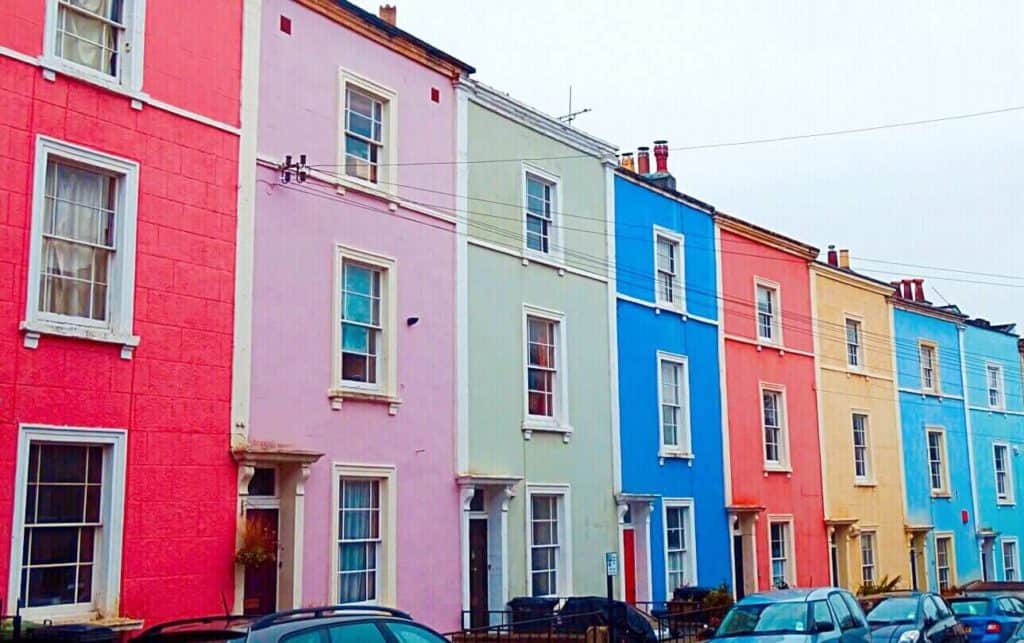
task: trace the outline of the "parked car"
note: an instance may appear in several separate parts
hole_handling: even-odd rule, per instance
[[[172,621],[148,629],[135,639],[135,643],[187,643],[192,642],[277,643],[287,637],[289,643],[320,643],[328,640],[334,643],[448,643],[440,634],[416,622],[407,614],[395,609],[371,606],[327,606],[279,612],[260,617],[246,616],[216,616]]]
[[[866,615],[872,632],[871,637],[873,643],[963,643],[966,639],[965,630],[958,622],[948,604],[937,594],[927,592],[906,591],[888,593],[877,596],[878,600]]]
[[[1013,637],[1024,637],[1020,631],[1022,622],[1024,622],[1024,602],[1018,596],[979,594],[950,599],[951,607],[958,620],[969,629],[969,640],[973,643],[1005,643]]]
[[[870,635],[865,615],[858,602],[848,591],[838,588],[818,588],[814,589],[793,589],[754,594],[743,599],[733,606],[722,621],[713,640],[741,643],[763,638],[780,643],[814,643],[830,641],[845,643],[865,643]]]

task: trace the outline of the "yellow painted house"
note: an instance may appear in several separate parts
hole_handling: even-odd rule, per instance
[[[893,287],[850,270],[848,251],[837,252],[830,246],[827,263],[814,263],[811,270],[814,313],[818,406],[826,524],[828,528],[833,583],[855,591],[863,585],[900,575],[902,587],[909,586],[910,570],[906,532],[900,430],[893,359],[893,330],[891,306],[888,299]]]

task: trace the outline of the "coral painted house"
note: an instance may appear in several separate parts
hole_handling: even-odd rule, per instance
[[[240,210],[240,273],[237,353],[233,447],[240,464],[239,491],[248,521],[272,526],[280,535],[277,565],[251,565],[238,577],[237,609],[260,612],[331,603],[372,603],[399,607],[442,631],[457,628],[460,612],[460,510],[455,468],[455,217],[456,85],[473,69],[394,26],[394,13],[377,17],[347,2],[326,0],[265,0],[259,13],[247,14],[242,114],[258,113],[258,121],[243,119],[243,200],[250,209]],[[304,154],[310,168],[281,171],[289,155],[298,164]]]
[[[171,618],[220,611],[233,592],[235,469],[229,450],[242,2],[211,2],[198,30],[179,16],[177,3],[136,0],[11,0],[0,4],[0,543],[0,573],[5,612],[12,613],[19,601],[28,620],[88,621],[101,617],[125,630]]]
[[[817,249],[719,212],[715,216],[720,269],[719,318],[723,320],[724,386],[727,396],[727,499],[733,534],[733,568],[737,595],[784,585],[805,587],[828,584],[829,574],[826,533],[823,514],[822,480],[815,383],[809,266],[818,254]]]

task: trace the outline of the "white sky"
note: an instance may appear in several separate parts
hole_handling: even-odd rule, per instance
[[[475,66],[479,79],[555,116],[567,112],[569,84],[574,86],[574,108],[592,108],[575,126],[629,150],[664,137],[677,146],[803,134],[1024,106],[1024,0],[915,1],[893,0],[826,1],[648,0],[644,2],[545,0],[398,0],[398,26]],[[934,289],[975,317],[1024,322],[1024,110],[1000,115],[822,139],[673,153],[668,162],[681,190],[729,212],[821,247],[831,243],[850,248],[855,268],[894,271],[900,274],[871,273],[884,280],[924,275],[929,299],[943,301]],[[1015,276],[1016,288],[934,279],[934,275],[992,283],[998,278],[861,262],[857,257]],[[356,0],[362,7],[376,12],[378,1]]]

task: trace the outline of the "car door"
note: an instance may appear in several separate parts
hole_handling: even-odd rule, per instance
[[[836,591],[829,594],[828,598],[828,602],[834,613],[840,629],[840,640],[844,643],[865,643],[869,638],[866,631],[866,627],[862,628],[851,612],[849,607],[840,592]]]
[[[956,643],[961,639],[956,626],[956,621],[951,611],[946,605],[942,598],[934,595],[927,595],[922,600],[924,620],[923,630],[925,641],[929,643]]]
[[[857,625],[858,634],[863,634],[863,640],[870,640],[871,632],[869,624],[868,626],[866,615],[859,601],[851,594],[847,592],[841,592],[840,594],[850,610],[851,616]]]
[[[810,603],[810,623],[815,629],[812,639],[818,643],[822,643],[838,641],[841,639],[841,628],[827,602],[823,600],[817,600]],[[822,631],[817,628],[820,624],[826,624],[831,623],[832,629],[829,631]]]

